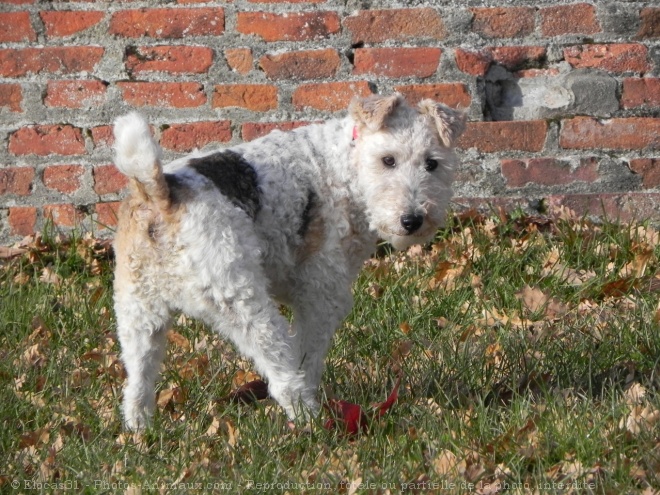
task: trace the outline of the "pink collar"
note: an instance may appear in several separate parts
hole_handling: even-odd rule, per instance
[[[358,135],[359,135],[357,126],[354,126],[352,132],[352,140],[354,141],[358,139]]]

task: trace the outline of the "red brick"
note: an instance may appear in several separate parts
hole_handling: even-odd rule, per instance
[[[252,50],[249,48],[237,48],[233,49],[226,49],[224,52],[227,63],[232,70],[242,75],[245,75],[251,71],[253,67],[253,59]]]
[[[104,12],[98,11],[41,11],[40,15],[45,27],[47,37],[67,37],[78,33],[97,25],[104,17]]]
[[[616,149],[621,150],[644,149],[660,149],[660,119],[650,118],[619,118],[602,121],[589,117],[576,117],[572,119],[563,121],[560,134],[560,147],[568,149]]]
[[[108,202],[104,203],[99,203],[95,205],[96,218],[95,220],[97,224],[101,229],[106,228],[113,228],[117,226],[118,214],[121,202]]]
[[[8,194],[24,196],[30,194],[32,187],[32,183],[34,176],[34,169],[31,167],[13,167],[9,168],[0,168],[0,195]]]
[[[630,161],[629,166],[632,171],[637,174],[642,175],[642,184],[644,188],[655,188],[660,187],[660,158],[642,158],[638,159],[634,159]]]
[[[9,210],[8,220],[10,231],[12,235],[25,236],[35,233],[36,222],[37,218],[37,209],[34,207],[10,207]]]
[[[541,25],[540,23],[542,36],[557,36],[569,34],[592,34],[601,32],[601,28],[596,15],[596,11],[594,6],[586,3],[578,3],[574,4],[548,7],[540,9]]]
[[[42,207],[44,218],[51,221],[55,226],[64,227],[75,227],[81,222],[84,216],[73,204],[52,204],[50,205],[46,205]]]
[[[120,192],[128,183],[128,178],[124,175],[113,165],[100,165],[93,168],[94,190],[98,195],[115,194]]]
[[[468,50],[457,48],[454,53],[457,66],[461,71],[474,76],[482,76],[486,74],[493,60],[491,52],[487,49],[475,50]]]
[[[660,107],[660,78],[628,78],[623,80],[623,91],[621,99],[622,108],[651,107]]]
[[[660,7],[647,7],[640,10],[640,27],[636,37],[643,39],[648,38],[660,38]]]
[[[4,13],[0,13],[0,42],[17,42],[36,41],[36,34],[31,24],[29,12],[6,12]]]
[[[441,17],[434,8],[409,8],[407,9],[364,10],[344,19],[343,25],[351,32],[353,44],[360,43],[379,43],[389,40],[406,41],[414,39],[433,39],[437,40],[445,38],[447,34]]]
[[[505,46],[503,47],[489,47],[478,50],[472,50],[456,49],[455,56],[457,66],[461,71],[471,75],[480,76],[485,75],[493,61],[513,71],[520,69],[525,66],[542,64],[546,56],[546,49],[541,46]]]
[[[476,122],[468,123],[465,133],[460,137],[457,146],[463,149],[475,148],[482,152],[488,153],[502,151],[524,151],[537,152],[542,150],[544,146],[548,129],[546,121],[537,120],[535,121],[512,121],[490,122]]]
[[[310,124],[310,122],[302,121],[295,121],[291,122],[268,122],[244,123],[241,128],[241,136],[244,141],[250,141],[264,136],[270,133],[274,130],[289,131],[299,127],[302,127]]]
[[[43,156],[54,154],[67,156],[74,155],[82,155],[86,153],[84,140],[81,129],[68,125],[36,125],[19,129],[10,135],[8,148],[10,152],[15,155],[29,155],[33,154]]]
[[[254,111],[266,111],[276,109],[278,105],[278,92],[276,87],[271,85],[249,84],[232,84],[228,85],[216,85],[212,105],[214,108],[237,107],[244,108]]]
[[[48,82],[44,105],[52,107],[81,108],[95,107],[103,104],[105,100],[106,90],[107,85],[101,81],[95,80],[58,80]]]
[[[239,33],[258,36],[269,42],[276,41],[307,41],[327,38],[331,35],[339,32],[341,27],[338,15],[334,12],[314,11],[316,12],[291,12],[284,14],[280,14],[265,12],[238,12],[236,29]]]
[[[472,30],[484,36],[494,38],[506,38],[527,36],[533,33],[535,26],[535,9],[531,7],[488,7],[484,8],[474,8],[470,9],[473,15]]]
[[[643,73],[649,71],[651,67],[648,61],[648,51],[647,47],[641,44],[594,44],[592,45],[581,45],[568,47],[564,49],[564,57],[574,68],[594,68],[618,73],[629,72],[627,71]]]
[[[321,50],[314,50],[290,52],[277,54],[267,54],[262,57],[259,62],[260,66],[270,79],[278,80],[282,79],[301,80],[328,78],[335,75],[340,65],[340,58],[336,50],[332,49],[325,49]]]
[[[221,121],[199,122],[178,124],[172,124],[162,132],[161,136],[160,145],[164,148],[181,152],[189,152],[196,148],[201,148],[210,143],[216,143],[227,142],[231,140],[232,136],[230,121],[225,120]]]
[[[494,61],[510,70],[517,70],[525,66],[533,65],[542,63],[546,56],[546,51],[545,47],[539,46],[505,46],[503,47],[493,47],[488,49]]]
[[[466,85],[461,83],[440,83],[438,84],[419,84],[400,86],[395,86],[395,91],[402,93],[411,104],[415,104],[424,99],[431,99],[445,104],[454,108],[466,108],[470,106],[471,102],[471,97],[468,89]]]
[[[289,4],[310,3],[323,3],[329,0],[247,0],[251,3],[285,3]],[[208,1],[206,0],[195,0],[198,1]]]
[[[578,181],[583,182],[594,182],[599,178],[598,169],[598,161],[594,158],[581,158],[579,167],[573,167],[570,161],[554,158],[532,158],[521,160],[513,160],[509,159],[501,161],[501,172],[509,187],[520,187],[529,183],[546,186],[563,185]]]
[[[194,82],[120,82],[116,85],[121,89],[124,100],[131,105],[142,106],[185,108],[198,107],[206,103],[207,99],[202,85]]]
[[[110,22],[109,33],[115,35],[131,38],[138,38],[144,36],[161,39],[172,38],[176,39],[193,36],[218,36],[224,33],[224,10],[220,8],[169,8],[126,10],[117,12],[113,15]]]
[[[366,81],[358,81],[356,82],[311,83],[299,86],[293,93],[292,100],[294,107],[298,110],[306,108],[311,108],[324,111],[334,112],[345,110],[348,106],[352,98],[358,96],[365,97],[373,93],[369,85]]]
[[[146,46],[140,47],[128,54],[125,59],[125,64],[128,71],[135,73],[151,71],[159,71],[173,73],[206,73],[213,63],[213,51],[211,48],[199,46],[187,46]]]
[[[21,112],[22,110],[21,106],[22,100],[22,87],[18,84],[0,84],[0,106],[8,109],[13,112]]]
[[[544,198],[546,203],[553,209],[563,206],[576,212],[578,216],[590,215],[605,216],[612,221],[629,222],[636,220],[640,221],[652,217],[658,218],[660,214],[660,193],[640,192],[606,193],[551,196]]]
[[[434,74],[437,70],[442,52],[441,48],[422,47],[418,48],[361,48],[355,50],[354,69],[353,73],[357,75],[371,74],[395,78],[406,77],[428,77]]]
[[[94,127],[90,129],[93,143],[95,148],[109,147],[113,145],[114,139],[112,126],[108,125]]]
[[[80,165],[59,165],[55,166],[49,166],[44,169],[43,176],[43,182],[46,188],[58,191],[65,194],[69,194],[73,193],[79,189],[81,184],[81,178],[84,172],[84,167]]]
[[[0,75],[7,77],[20,77],[30,74],[37,74],[42,72],[68,74],[86,71],[91,72],[100,61],[105,51],[104,47],[80,46],[62,47],[24,48],[20,49],[0,49]]]

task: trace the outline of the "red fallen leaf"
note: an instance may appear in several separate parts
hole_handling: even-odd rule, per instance
[[[369,418],[360,406],[346,401],[331,399],[325,404],[325,408],[329,410],[334,416],[327,420],[324,426],[327,429],[334,429],[338,424],[342,426],[345,433],[349,436],[357,435],[361,431],[366,432],[369,426]],[[374,406],[372,418],[384,416],[391,408],[397,400],[401,378],[399,377],[396,382],[393,389],[385,401]]]
[[[256,380],[246,383],[235,390],[228,395],[228,400],[232,402],[247,404],[253,403],[257,401],[265,399],[269,397],[268,387],[267,383],[262,380]]]
[[[382,417],[391,408],[398,398],[398,392],[401,380],[401,377],[398,377],[393,389],[388,397],[386,401],[376,406],[379,417]]]
[[[360,406],[346,401],[331,399],[324,405],[335,417],[328,419],[324,425],[326,429],[334,429],[339,423],[343,428],[345,433],[351,436],[355,435],[360,431],[366,431],[368,427],[368,418]]]

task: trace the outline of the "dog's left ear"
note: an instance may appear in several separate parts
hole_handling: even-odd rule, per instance
[[[435,122],[442,143],[448,148],[453,146],[458,138],[464,132],[466,121],[466,114],[462,111],[453,109],[445,105],[426,98],[420,102],[418,106],[422,114],[426,114],[432,117]]]
[[[378,131],[384,127],[386,119],[403,100],[402,95],[396,93],[389,96],[374,95],[364,98],[357,98],[352,101],[349,107],[349,113],[354,120],[360,125],[365,127],[372,131]]]

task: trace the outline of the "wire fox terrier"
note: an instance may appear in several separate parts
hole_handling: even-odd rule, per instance
[[[129,177],[129,194],[120,208],[116,238],[115,307],[123,360],[128,375],[123,400],[124,425],[136,431],[148,425],[155,406],[155,383],[164,357],[171,312],[178,311],[199,319],[233,341],[241,353],[252,359],[257,370],[267,379],[271,396],[283,407],[289,417],[312,416],[320,410],[316,395],[333,334],[352,307],[351,285],[365,260],[375,251],[379,237],[399,249],[431,240],[443,221],[451,194],[452,171],[457,159],[452,147],[465,126],[465,114],[427,99],[412,108],[398,94],[353,100],[348,116],[286,132],[275,131],[265,137],[224,150],[192,154],[162,167],[159,148],[143,118],[134,113],[118,118],[114,126],[117,168]],[[279,309],[279,303],[291,307],[293,314],[292,328]]]

